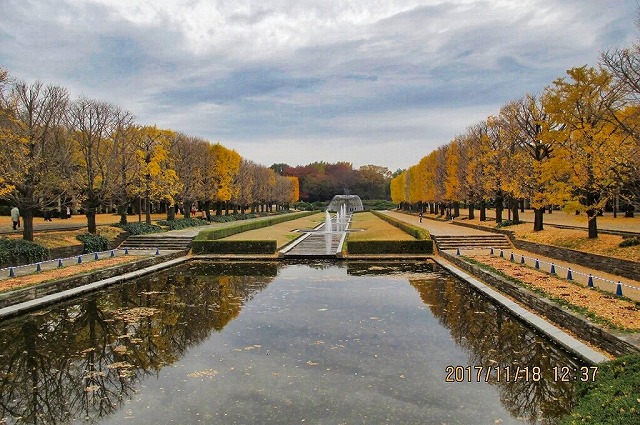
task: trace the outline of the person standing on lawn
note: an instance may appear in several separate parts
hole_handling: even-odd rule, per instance
[[[10,214],[13,226],[13,230],[17,230],[17,228],[19,225],[20,217],[20,213],[18,207],[14,206],[11,210]]]

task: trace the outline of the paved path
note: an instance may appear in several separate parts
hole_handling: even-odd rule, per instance
[[[618,280],[623,286],[623,295],[640,302],[640,280],[631,280],[590,268],[587,266],[542,256],[538,254],[515,249],[504,251],[505,258],[509,259],[511,251],[519,262],[522,255],[527,256],[526,263],[534,266],[536,257],[539,261],[542,270],[550,271],[550,264],[554,263],[558,276],[566,277],[567,269],[571,268],[574,280],[587,286],[589,274],[594,277],[594,285],[603,290],[615,293]],[[428,230],[432,235],[439,236],[453,235],[457,236],[466,235],[492,234],[489,232],[455,225],[450,222],[424,218],[421,224],[417,216],[393,211],[386,211],[384,213],[411,224]],[[472,256],[490,254],[488,249],[481,250],[465,250],[462,254]],[[499,251],[495,251],[495,255],[499,255]]]
[[[83,264],[114,257],[130,256],[135,257],[140,257],[160,255],[164,255],[177,252],[173,250],[139,249],[115,249],[98,253],[98,258],[96,258],[95,253],[86,254],[60,259],[54,259],[41,262],[39,264],[40,271],[44,271],[56,269],[60,267],[60,262],[62,262],[62,267],[66,267],[80,264],[78,259],[81,258],[80,262]],[[38,263],[35,263],[13,267],[8,267],[0,269],[0,281],[14,277],[18,277],[38,273]]]
[[[611,230],[625,232],[640,233],[640,215],[636,213],[636,217],[629,218],[624,217],[624,213],[618,215],[615,219],[612,213],[604,213],[602,217],[597,217],[597,225],[599,230]],[[552,214],[545,213],[543,217],[543,224],[550,225],[568,226],[586,229],[588,224],[585,214],[578,216],[561,211],[554,211]],[[529,223],[533,223],[534,219],[534,215],[532,210],[525,210],[525,212],[519,212],[520,220]],[[495,220],[495,210],[487,210],[487,220]],[[466,210],[460,209],[461,217],[467,217]],[[503,220],[508,218],[506,209],[503,213]],[[479,214],[476,210],[476,217],[475,221],[479,223]]]

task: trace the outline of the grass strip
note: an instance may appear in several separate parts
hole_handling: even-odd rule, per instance
[[[513,277],[493,267],[465,256],[460,257],[464,261],[486,271],[494,274],[508,281],[526,289],[575,313],[585,316],[594,322],[612,329],[628,332],[637,332],[639,329],[631,329],[617,325],[607,319],[600,316],[584,307],[578,306],[558,297],[552,295],[541,289]],[[610,295],[599,291],[605,296]],[[573,284],[577,283],[568,281]]]
[[[383,220],[404,231],[419,240],[427,240],[431,239],[429,232],[425,229],[407,223],[385,214],[381,213],[377,211],[371,211],[371,213]]]
[[[233,226],[213,229],[207,229],[200,232],[193,241],[195,243],[220,239],[239,233],[251,230],[257,229],[292,220],[314,214],[318,213],[315,211],[304,211],[306,212],[293,213],[272,217],[262,220],[258,220]]]
[[[629,355],[599,365],[595,379],[582,382],[578,385],[578,403],[571,413],[562,420],[561,425],[588,424],[613,425],[634,425],[639,423],[640,411],[640,355]]]

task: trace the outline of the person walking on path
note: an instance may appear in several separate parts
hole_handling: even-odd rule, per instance
[[[17,227],[19,227],[20,223],[19,224],[20,218],[20,213],[18,207],[14,206],[11,210],[10,214],[13,226],[13,230],[17,230]]]
[[[423,214],[421,211],[419,214],[419,222],[422,223],[423,221]]]

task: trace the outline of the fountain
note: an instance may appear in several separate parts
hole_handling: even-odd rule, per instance
[[[324,232],[326,233],[330,233],[332,230],[332,226],[330,213],[327,209],[325,212],[325,221]]]
[[[279,252],[281,256],[335,256],[341,254],[343,245],[349,228],[350,217],[352,212],[360,210],[358,205],[346,204],[353,199],[359,200],[358,196],[335,196],[331,204],[334,204],[325,210],[324,224],[320,224],[312,230],[300,230],[306,233],[306,234]],[[335,211],[335,215],[331,214]]]

